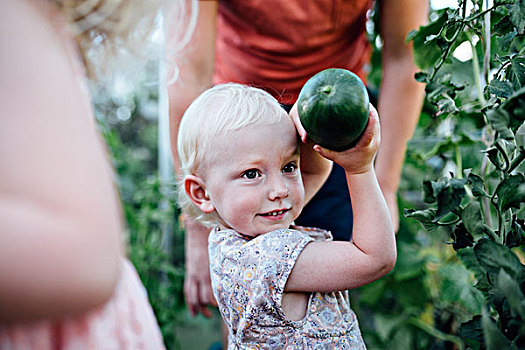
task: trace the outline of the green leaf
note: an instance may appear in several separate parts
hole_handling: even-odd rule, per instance
[[[391,336],[393,331],[401,325],[404,321],[405,317],[401,316],[393,316],[378,314],[374,315],[374,323],[376,327],[377,333],[380,339],[384,342],[388,340]]]
[[[435,190],[434,194],[437,199],[437,206],[438,206],[435,220],[438,220],[446,215],[459,206],[463,197],[467,194],[464,187],[466,183],[466,179],[460,179],[452,178],[444,181],[447,181],[443,187],[440,183],[440,186]]]
[[[495,11],[491,13],[491,20],[493,24],[492,27],[492,32],[494,36],[501,37],[509,33],[514,32],[516,36],[517,32],[515,27],[512,23],[508,11],[505,11],[505,13]]]
[[[513,132],[519,128],[525,120],[525,86],[510,96],[507,100],[502,106],[509,114],[510,118],[510,127]]]
[[[434,186],[432,181],[428,180],[424,180],[422,184],[423,190],[423,201],[426,203],[430,204],[435,202],[436,201],[436,197],[434,194]]]
[[[506,81],[502,81],[495,79],[493,79],[490,83],[490,84],[486,86],[486,91],[490,92],[489,93],[501,98],[508,98],[513,92],[514,91],[512,85],[509,81],[505,80]]]
[[[438,226],[434,220],[436,211],[435,209],[429,208],[430,209],[419,210],[405,209],[404,214],[405,217],[414,219],[420,222],[424,229],[428,231],[434,231]]]
[[[505,110],[501,108],[497,109],[492,109],[488,110],[486,114],[487,118],[494,129],[499,133],[499,137],[510,140],[514,138],[514,136],[509,128],[510,128],[510,117],[509,113]]]
[[[411,31],[407,37],[407,40],[412,40],[413,42],[414,61],[419,68],[426,70],[433,67],[443,53],[439,45],[442,45],[443,40],[440,36],[440,34],[444,25],[448,19],[448,12],[445,10],[440,13],[438,18],[434,21],[425,26],[420,27],[418,31]]]
[[[454,250],[457,251],[460,249],[473,246],[474,240],[472,236],[467,230],[463,224],[464,223],[459,223],[454,226],[451,236],[453,240],[452,245]]]
[[[440,299],[454,304],[458,303],[466,308],[470,312],[475,314],[479,312],[483,303],[484,298],[480,291],[473,287],[472,273],[460,264],[450,264],[440,267],[439,274],[442,280],[441,287]]]
[[[476,275],[477,283],[475,284],[475,288],[483,292],[487,292],[491,290],[492,286],[489,282],[485,271],[479,263],[475,254],[473,248],[468,247],[458,251],[458,257],[465,266]]]
[[[425,274],[425,260],[421,256],[421,252],[419,247],[412,245],[405,244],[403,245],[399,245],[398,256],[396,264],[395,273],[392,274],[393,279],[397,282],[404,281],[416,278]]]
[[[493,286],[489,280],[487,276],[483,276],[482,278],[478,279],[477,283],[475,285],[476,289],[477,289],[485,293],[486,294],[491,293],[489,292],[493,290]]]
[[[523,267],[516,255],[507,247],[488,239],[482,239],[475,245],[474,250],[477,259],[481,267],[488,273],[490,278],[494,284],[497,279],[501,268],[513,278],[517,278],[522,273]]]
[[[497,285],[502,294],[504,295],[508,302],[511,308],[521,319],[525,320],[525,298],[522,292],[518,283],[502,269],[498,276]]]
[[[525,122],[521,124],[521,125],[517,130],[515,135],[516,145],[519,147],[525,147]]]
[[[437,212],[436,210],[434,221],[437,221],[459,206],[463,197],[467,194],[464,187],[466,183],[466,179],[446,178],[442,178],[437,181],[423,181],[423,200],[427,203],[432,203],[437,201]]]
[[[465,266],[475,274],[478,279],[482,276],[484,275],[484,271],[478,261],[474,252],[474,248],[465,248],[458,251],[458,257]]]
[[[410,349],[414,348],[415,336],[413,333],[412,329],[407,326],[398,328],[388,342],[388,346],[389,350],[403,350]]]
[[[485,151],[489,160],[496,168],[500,170],[502,169],[502,165],[500,161],[499,160],[498,156],[500,152],[497,148],[490,148]]]
[[[510,343],[507,338],[503,335],[496,325],[496,324],[489,315],[488,311],[483,307],[482,314],[482,328],[484,333],[485,345],[488,350],[495,350],[510,349]]]
[[[497,39],[498,46],[505,49],[510,47],[511,46],[513,41],[517,36],[517,32],[515,28],[510,24],[509,16],[505,17],[504,18],[501,22],[504,22],[509,23],[509,27],[513,27],[508,30],[503,32],[500,32],[500,36]],[[503,29],[497,29],[500,30],[505,30]],[[503,25],[502,28],[504,27]]]
[[[511,64],[507,67],[505,71],[506,75],[515,88],[515,89],[519,89],[525,86],[525,68],[523,60],[523,57],[510,58]]]
[[[453,343],[457,346],[461,346],[461,339],[454,335],[448,334],[436,328],[432,325],[424,321],[420,318],[410,317],[406,323],[414,326],[423,331],[429,335],[433,338],[448,342]],[[421,348],[418,346],[407,347],[403,348],[403,350],[408,349]],[[415,335],[419,338],[421,336]]]
[[[455,145],[451,136],[447,136],[444,140],[437,142],[431,150],[424,155],[424,158],[428,159],[429,158],[436,155],[441,155],[451,150],[453,150]]]
[[[438,110],[438,111],[436,115],[440,115],[445,114],[457,112],[459,111],[453,98],[446,94],[442,94],[439,99],[437,99],[436,103]]]
[[[477,197],[484,196],[488,196],[486,192],[485,193],[485,188],[483,179],[479,176],[469,171],[466,175],[467,182],[471,190],[473,195]]]
[[[419,71],[421,72],[416,72],[414,76],[415,80],[422,83],[428,83],[429,81],[429,77],[428,73]]]
[[[519,34],[524,34],[525,26],[525,0],[516,0],[514,4],[510,5],[510,19],[516,28]]]
[[[462,221],[466,229],[470,234],[475,235],[480,235],[484,233],[486,229],[482,215],[481,210],[481,204],[477,201],[472,201],[463,209],[461,217],[462,217]]]
[[[524,226],[525,228],[524,221],[522,220],[518,219],[512,222],[511,229],[508,233],[506,238],[505,245],[509,247],[509,248],[516,247],[523,245],[525,245],[525,231]]]
[[[389,291],[395,295],[396,300],[396,304],[401,310],[422,309],[426,306],[430,297],[428,294],[428,290],[424,282],[424,276],[419,276],[419,277],[407,280],[397,281],[390,286]]]
[[[498,204],[500,208],[504,211],[512,207],[519,209],[521,205],[521,203],[525,202],[525,175],[522,173],[518,173],[515,175],[511,175],[506,179],[499,184],[496,190],[498,200]]]
[[[463,339],[467,339],[472,340],[478,343],[484,343],[483,330],[481,322],[481,315],[476,315],[470,320],[461,324],[459,332],[459,336]]]

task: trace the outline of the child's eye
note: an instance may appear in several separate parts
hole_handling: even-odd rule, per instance
[[[244,177],[248,179],[253,179],[257,178],[260,174],[259,173],[256,169],[250,169],[246,171],[241,175]]]
[[[283,173],[294,173],[297,168],[297,164],[296,166],[295,162],[291,162],[287,164],[283,167]]]

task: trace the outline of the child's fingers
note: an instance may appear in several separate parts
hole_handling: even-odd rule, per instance
[[[336,156],[338,152],[328,149],[316,144],[316,145],[313,146],[313,149],[317,152],[323,157],[333,161]]]
[[[289,114],[293,121],[297,131],[300,137],[302,142],[305,143],[307,139],[307,135],[306,131],[302,125],[299,117],[297,107],[297,103],[295,103],[291,109]]]
[[[373,131],[375,143],[376,141],[378,145],[379,145],[381,138],[380,121],[378,113],[375,107],[371,104],[370,105],[370,111],[369,116],[370,114],[370,119],[374,119],[374,133]]]
[[[372,104],[370,104],[369,117],[367,125],[357,144],[348,150],[341,152],[352,152],[357,149],[371,147],[375,148],[379,144],[380,140],[380,126],[378,113]],[[314,149],[324,157],[331,160],[334,160],[340,152],[338,152],[322,147],[319,145],[315,145]]]
[[[371,146],[376,147],[371,143],[375,142],[379,142],[379,123],[377,118],[371,115],[366,128],[358,143],[354,146],[347,150],[339,152],[325,148],[319,145],[315,145],[313,148],[321,155],[326,158],[333,161],[340,153],[352,153],[360,149],[367,148]]]
[[[369,119],[366,127],[363,133],[355,147],[365,147],[372,143],[373,141],[378,142],[380,141],[380,128],[379,117],[376,109],[370,103]]]

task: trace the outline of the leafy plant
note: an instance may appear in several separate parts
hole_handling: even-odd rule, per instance
[[[472,304],[471,319],[461,323],[456,333],[461,339],[461,346],[477,349],[517,349],[525,347],[525,271],[522,247],[525,243],[525,226],[523,218],[523,204],[525,200],[525,176],[520,166],[525,158],[525,75],[525,2],[521,0],[495,0],[488,9],[482,0],[472,1],[460,0],[458,8],[441,10],[430,24],[410,33],[407,39],[413,42],[416,62],[422,70],[415,78],[426,84],[428,106],[438,123],[436,129],[438,138],[434,148],[420,157],[428,162],[436,158],[443,159],[441,178],[423,181],[423,201],[429,206],[405,210],[405,216],[419,221],[427,231],[445,231],[450,237],[449,241],[461,262],[474,275],[473,284],[484,299],[481,305]],[[472,48],[472,58],[466,63],[453,57],[453,52],[462,44]],[[473,9],[467,13],[469,3]],[[458,294],[462,299],[469,295]]]
[[[94,89],[94,105],[100,128],[108,146],[116,173],[117,184],[125,219],[128,256],[135,267],[147,291],[149,299],[160,327],[165,345],[169,349],[180,348],[177,327],[184,323],[186,311],[183,293],[184,270],[183,233],[177,222],[178,209],[174,202],[173,184],[161,182],[157,174],[157,146],[158,136],[156,110],[152,107],[157,106],[157,86],[143,84],[119,93],[99,86]]]

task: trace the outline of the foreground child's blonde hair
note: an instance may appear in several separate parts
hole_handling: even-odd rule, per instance
[[[184,178],[188,175],[199,175],[206,171],[206,156],[214,150],[209,147],[212,139],[228,142],[226,132],[240,129],[249,126],[275,124],[288,117],[275,98],[268,93],[260,89],[240,84],[229,83],[216,86],[205,91],[190,105],[184,114],[180,124],[177,147],[181,168],[181,176],[178,189],[178,198],[180,207],[185,214],[209,227],[214,226],[217,222],[217,217],[215,213],[205,214],[191,202],[184,189]]]
[[[158,25],[159,14],[163,14],[166,24],[163,26],[171,31],[167,49],[167,56],[175,56],[187,43],[194,29],[197,13],[198,4],[197,0],[50,0],[61,12],[68,23],[78,45],[88,77],[95,81],[112,72],[121,62],[117,62],[117,58],[124,53],[128,53],[135,57],[139,58],[142,66],[146,58],[144,46]]]

